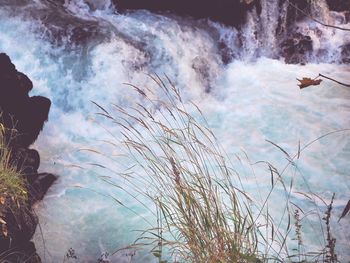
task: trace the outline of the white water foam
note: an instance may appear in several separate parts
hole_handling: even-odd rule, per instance
[[[108,162],[97,154],[87,154],[81,148],[104,148],[106,152],[119,153],[118,149],[105,145],[101,140],[111,140],[110,135],[101,127],[91,120],[98,109],[89,100],[95,101],[103,106],[113,103],[123,106],[141,99],[122,83],[127,82],[141,86],[155,86],[144,73],[166,73],[182,91],[186,99],[192,99],[201,108],[228,155],[234,160],[237,154],[243,157],[242,150],[247,152],[252,162],[262,160],[269,161],[281,169],[286,165],[285,156],[265,139],[271,140],[292,154],[297,153],[299,140],[303,146],[308,142],[331,131],[349,128],[350,109],[349,105],[350,91],[330,81],[324,81],[321,86],[300,90],[296,85],[296,78],[314,77],[321,73],[349,83],[349,71],[347,67],[332,64],[286,65],[278,60],[261,58],[254,62],[236,61],[226,66],[222,65],[215,41],[210,33],[203,29],[193,28],[190,20],[179,21],[142,11],[126,16],[101,11],[98,7],[93,13],[83,7],[79,16],[92,16],[97,20],[102,18],[112,24],[115,31],[110,39],[89,48],[86,57],[75,51],[69,51],[52,48],[49,42],[36,33],[39,26],[15,17],[9,18],[5,12],[0,13],[0,50],[9,54],[19,70],[25,72],[34,82],[34,93],[50,97],[53,102],[50,119],[35,146],[40,151],[42,160],[41,170],[59,174],[60,178],[37,208],[42,231],[36,231],[35,242],[44,262],[60,262],[68,249],[72,246],[80,259],[87,262],[93,262],[105,251],[112,252],[133,242],[138,235],[134,230],[144,229],[150,226],[140,217],[98,193],[111,194],[155,225],[155,221],[150,213],[128,195],[102,182],[97,173],[110,176],[114,175],[88,163],[101,163],[117,171],[121,164]],[[339,216],[348,197],[350,169],[347,164],[350,157],[350,147],[349,132],[340,132],[319,140],[302,152],[298,165],[310,189],[329,199],[332,192],[337,192],[334,216]],[[246,189],[258,199],[257,192],[265,193],[270,186],[270,178],[266,167],[255,165],[255,178],[247,168],[236,167],[247,180]],[[346,228],[349,224],[349,218],[344,218],[336,227],[338,250],[342,260],[348,260],[350,256],[347,249],[350,233]],[[124,251],[116,255],[113,262],[120,262],[130,259],[131,255]],[[134,262],[152,262],[153,258],[139,252]],[[316,248],[320,242],[311,232],[305,238]],[[305,180],[299,177],[295,179],[296,189],[305,190]],[[79,1],[65,3],[72,11],[79,6]],[[281,208],[272,198],[271,209],[279,213]],[[300,196],[295,196],[295,201],[301,204],[303,200]],[[117,135],[117,128],[109,126],[109,130]],[[292,177],[293,170],[285,176]]]

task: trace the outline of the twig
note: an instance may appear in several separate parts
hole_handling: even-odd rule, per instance
[[[297,10],[304,14],[304,15],[308,17],[314,21],[326,27],[329,27],[345,31],[350,31],[350,28],[346,28],[333,25],[330,25],[323,22],[315,18],[298,7],[292,3],[288,0],[286,1]]]
[[[350,84],[346,84],[338,81],[332,78],[331,78],[319,73],[319,76],[317,77],[322,77],[335,82],[341,85],[348,87],[350,87]]]

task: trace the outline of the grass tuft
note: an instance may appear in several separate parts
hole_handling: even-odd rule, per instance
[[[267,140],[287,158],[287,165],[280,171],[267,161],[260,161],[252,164],[247,156],[250,166],[257,165],[266,166],[271,182],[271,187],[260,200],[253,199],[244,189],[241,176],[234,170],[199,108],[191,102],[184,102],[179,91],[167,77],[165,81],[156,75],[151,77],[158,87],[156,96],[154,90],[147,88],[142,89],[129,84],[141,97],[142,103],[135,102],[128,108],[113,105],[112,110],[107,110],[97,103],[93,102],[101,111],[97,116],[103,117],[118,127],[122,138],[122,144],[120,156],[129,160],[118,161],[126,169],[122,172],[115,172],[122,181],[114,182],[112,178],[101,177],[103,180],[128,194],[155,215],[156,225],[142,232],[141,236],[129,248],[150,247],[150,251],[161,263],[170,262],[215,263],[298,262],[338,262],[335,250],[335,239],[331,236],[330,221],[333,199],[322,222],[322,209],[326,204],[321,197],[311,192],[301,192],[293,188],[294,178],[298,172],[309,187],[298,167],[298,162],[301,152],[315,142],[337,131],[325,135],[301,147],[295,155],[290,154],[277,144]],[[316,251],[310,251],[303,239],[303,228],[311,227],[320,232],[319,242],[325,245]],[[282,207],[282,214],[275,217],[270,208],[275,191],[281,191],[285,199],[279,201]],[[305,197],[313,207],[313,211],[306,211],[293,202],[297,196]],[[152,210],[144,200],[151,200],[156,207],[156,211]],[[287,168],[292,169],[292,176],[286,176]],[[114,140],[109,145],[117,145]],[[314,227],[315,219],[319,226]],[[111,135],[115,141],[117,136]],[[296,244],[298,248],[291,248]]]
[[[11,150],[9,146],[7,138],[9,138],[8,133],[9,132],[0,122],[0,217],[1,231],[2,235],[7,236],[7,228],[4,213],[9,210],[14,211],[19,211],[22,205],[26,203],[28,199],[28,195],[25,181],[22,175],[17,169],[11,162]]]

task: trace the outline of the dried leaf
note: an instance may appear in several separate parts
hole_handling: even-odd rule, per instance
[[[6,198],[4,196],[0,196],[0,204],[3,205],[5,204]]]
[[[299,89],[301,89],[311,86],[321,85],[319,84],[323,81],[321,79],[317,79],[305,78],[305,76],[302,80],[298,79],[297,80],[301,83],[297,85],[301,88]]]

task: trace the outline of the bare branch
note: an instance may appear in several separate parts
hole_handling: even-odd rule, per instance
[[[315,18],[298,7],[294,4],[292,3],[288,0],[287,1],[288,3],[297,10],[314,21],[322,25],[323,26],[337,29],[345,31],[350,31],[350,28],[346,28],[333,25],[330,25],[323,22]]]
[[[322,77],[335,82],[341,85],[348,87],[350,87],[350,84],[346,84],[338,81],[332,78],[326,76],[322,74],[319,74],[319,77]]]

